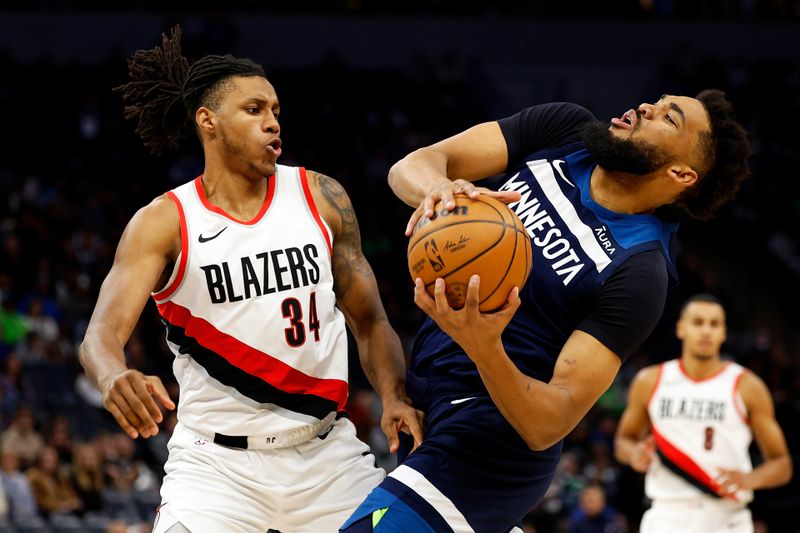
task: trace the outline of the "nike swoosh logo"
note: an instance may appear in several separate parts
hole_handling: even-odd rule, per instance
[[[464,398],[453,400],[450,403],[454,405],[456,405],[465,402],[469,400],[475,399],[477,397],[466,397],[468,398]]]
[[[555,160],[554,162],[553,160],[553,165],[556,169],[561,178],[561,179],[574,188],[575,186],[574,184],[567,179],[561,167],[565,162],[562,160]]]
[[[209,237],[205,237],[201,234],[198,239],[199,243],[204,243],[212,240],[219,236],[228,226],[224,226],[218,233],[214,235]]]

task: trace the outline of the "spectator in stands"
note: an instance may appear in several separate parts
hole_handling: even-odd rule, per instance
[[[143,461],[138,460],[135,456],[135,450],[134,441],[124,433],[117,433],[112,438],[113,443],[116,454],[115,459],[107,462],[105,471],[110,479],[110,485],[121,492],[136,491],[142,491],[157,488],[157,481],[154,474]]]
[[[36,460],[39,456],[44,446],[44,442],[41,436],[35,429],[34,413],[29,407],[23,406],[18,409],[9,427],[5,430],[0,438],[0,449],[4,452],[8,451],[13,452],[19,457],[24,468],[34,464]]]
[[[51,447],[45,447],[42,451],[37,466],[28,470],[27,474],[39,512],[47,516],[51,513],[70,513],[80,511],[82,507],[82,502],[77,496],[69,478],[68,468],[62,468],[59,463],[57,451]]]
[[[33,516],[37,513],[36,503],[27,477],[20,470],[20,461],[18,456],[15,452],[9,451],[3,451],[0,455],[0,483],[1,483],[10,507],[10,514],[12,518],[17,519]]]
[[[579,508],[571,515],[571,522],[568,533],[625,533],[627,529],[624,519],[619,513],[607,505],[604,491],[601,484],[592,482],[581,491]]]
[[[100,457],[97,450],[89,443],[77,443],[74,448],[71,481],[78,497],[83,503],[82,510],[86,512],[93,511],[100,511],[102,507],[102,494],[105,484]]]

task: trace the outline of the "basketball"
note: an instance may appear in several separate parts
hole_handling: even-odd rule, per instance
[[[429,294],[433,297],[435,280],[442,277],[446,284],[446,295],[450,306],[456,309],[464,306],[469,279],[474,274],[480,275],[479,308],[481,312],[493,311],[501,307],[507,300],[510,290],[515,286],[522,288],[530,271],[532,256],[530,240],[522,223],[515,213],[503,203],[484,195],[471,199],[465,194],[455,194],[456,207],[450,212],[440,203],[436,204],[432,218],[423,218],[418,222],[410,239],[407,256],[412,279],[421,278]]]

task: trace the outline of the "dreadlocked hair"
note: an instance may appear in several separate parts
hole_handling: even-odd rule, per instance
[[[230,78],[237,76],[266,76],[261,66],[247,59],[236,58],[230,55],[207,55],[192,64],[182,55],[180,41],[182,32],[179,25],[171,29],[170,35],[162,34],[162,45],[149,50],[139,50],[128,60],[129,82],[113,90],[121,93],[125,105],[124,118],[138,121],[136,131],[141,138],[145,147],[157,156],[165,149],[176,149],[194,121],[194,112],[203,105],[215,111],[230,84]]]
[[[750,170],[748,164],[750,153],[746,130],[736,121],[733,108],[723,91],[713,89],[700,92],[696,97],[703,105],[708,115],[710,124],[710,132],[701,134],[700,147],[704,159],[697,185],[682,195],[678,200],[677,205],[687,212],[691,217],[702,220],[708,220],[725,204],[733,198],[743,181],[750,177]]]

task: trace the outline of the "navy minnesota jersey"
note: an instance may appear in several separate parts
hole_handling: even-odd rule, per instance
[[[677,279],[671,250],[678,224],[649,214],[626,215],[613,212],[594,202],[590,194],[590,177],[595,164],[581,142],[573,142],[563,146],[538,150],[526,156],[515,166],[508,169],[500,190],[513,190],[521,193],[521,200],[510,205],[523,222],[532,242],[533,257],[531,274],[520,295],[522,304],[502,336],[505,351],[523,373],[543,381],[549,381],[558,355],[569,337],[591,311],[597,294],[607,280],[630,258],[651,250],[662,256],[670,279]],[[454,380],[475,389],[483,389],[476,367],[458,346],[428,317],[420,330],[415,342],[410,373],[427,381]],[[630,354],[617,353],[623,359]],[[651,332],[644,331],[641,340]]]

